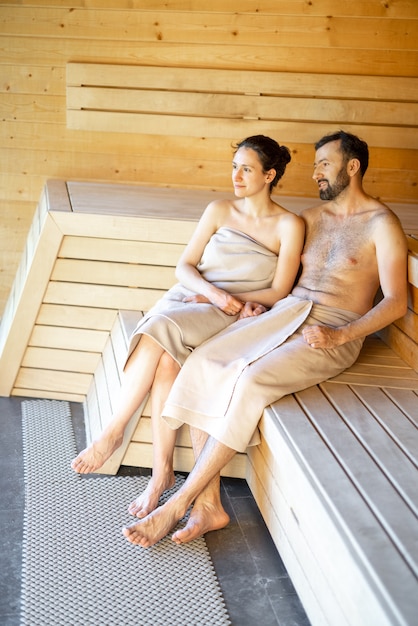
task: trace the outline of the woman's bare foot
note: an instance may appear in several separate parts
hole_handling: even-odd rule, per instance
[[[74,471],[80,474],[85,474],[93,472],[100,468],[110,457],[114,452],[122,443],[123,439],[123,435],[116,434],[112,431],[107,431],[105,430],[98,439],[92,442],[88,447],[81,451],[79,455],[72,461],[71,466]]]
[[[211,502],[200,503],[194,506],[191,512],[187,523],[185,527],[175,532],[172,537],[173,541],[178,544],[189,542],[201,536],[210,531],[218,530],[227,526],[230,520],[228,515],[220,504],[215,505]]]
[[[141,519],[144,518],[157,508],[160,497],[164,491],[172,488],[175,484],[175,476],[173,470],[169,473],[164,475],[162,479],[152,476],[145,490],[129,505],[128,509],[129,513]]]
[[[185,512],[180,512],[174,507],[170,501],[155,510],[142,520],[131,525],[127,526],[122,529],[123,534],[129,542],[146,548],[155,544],[168,534],[171,530],[183,516]]]

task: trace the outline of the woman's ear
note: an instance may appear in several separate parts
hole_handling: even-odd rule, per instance
[[[272,181],[273,181],[276,175],[276,170],[274,169],[270,169],[266,174],[266,181],[270,183]]]

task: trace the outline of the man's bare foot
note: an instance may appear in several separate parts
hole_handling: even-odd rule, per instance
[[[81,451],[79,455],[72,461],[71,466],[74,471],[80,474],[85,474],[93,472],[100,468],[110,457],[117,448],[122,444],[123,436],[117,435],[109,432],[103,431],[102,435],[96,440],[91,443],[88,447]]]
[[[152,476],[145,490],[129,505],[128,509],[129,513],[141,519],[144,518],[157,508],[160,497],[164,491],[172,488],[175,484],[175,474],[171,471],[170,473],[165,475],[161,480],[156,477]]]
[[[155,544],[168,534],[171,530],[183,516],[185,514],[177,512],[176,507],[169,502],[155,510],[142,520],[131,525],[127,526],[122,529],[123,534],[129,542],[146,548]]]
[[[185,527],[175,532],[172,537],[173,541],[178,544],[189,542],[201,536],[210,531],[218,530],[227,526],[230,520],[228,515],[220,504],[215,505],[210,502],[205,502],[194,506],[191,512],[187,523]]]

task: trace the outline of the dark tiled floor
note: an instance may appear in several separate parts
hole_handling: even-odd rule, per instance
[[[277,552],[245,481],[236,479],[222,479],[222,496],[224,505],[232,521],[226,529],[206,534],[206,539],[233,626],[309,626],[309,622],[283,564]],[[1,493],[0,516],[0,622],[3,626],[17,626],[20,622],[19,616],[24,497],[21,427],[21,400],[17,398],[0,398],[0,424],[1,430],[0,453],[0,485]],[[84,435],[81,406],[72,404],[74,429],[78,446],[82,447]],[[138,468],[122,468],[121,473],[138,473]]]

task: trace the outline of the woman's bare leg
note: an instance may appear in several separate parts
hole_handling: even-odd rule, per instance
[[[156,508],[160,497],[164,491],[174,486],[175,480],[173,465],[173,456],[177,433],[177,430],[172,430],[161,417],[162,411],[167,397],[180,369],[180,365],[167,353],[163,353],[158,366],[151,392],[151,410],[153,441],[153,463],[152,476],[146,490],[134,500],[129,507],[129,512],[139,518],[143,518]]]
[[[71,466],[77,473],[84,474],[93,472],[100,468],[105,462],[122,443],[125,428],[132,416],[142,403],[153,383],[159,361],[164,351],[154,340],[144,334],[131,355],[125,368],[117,406],[111,421],[98,438],[86,448],[72,461]]]

